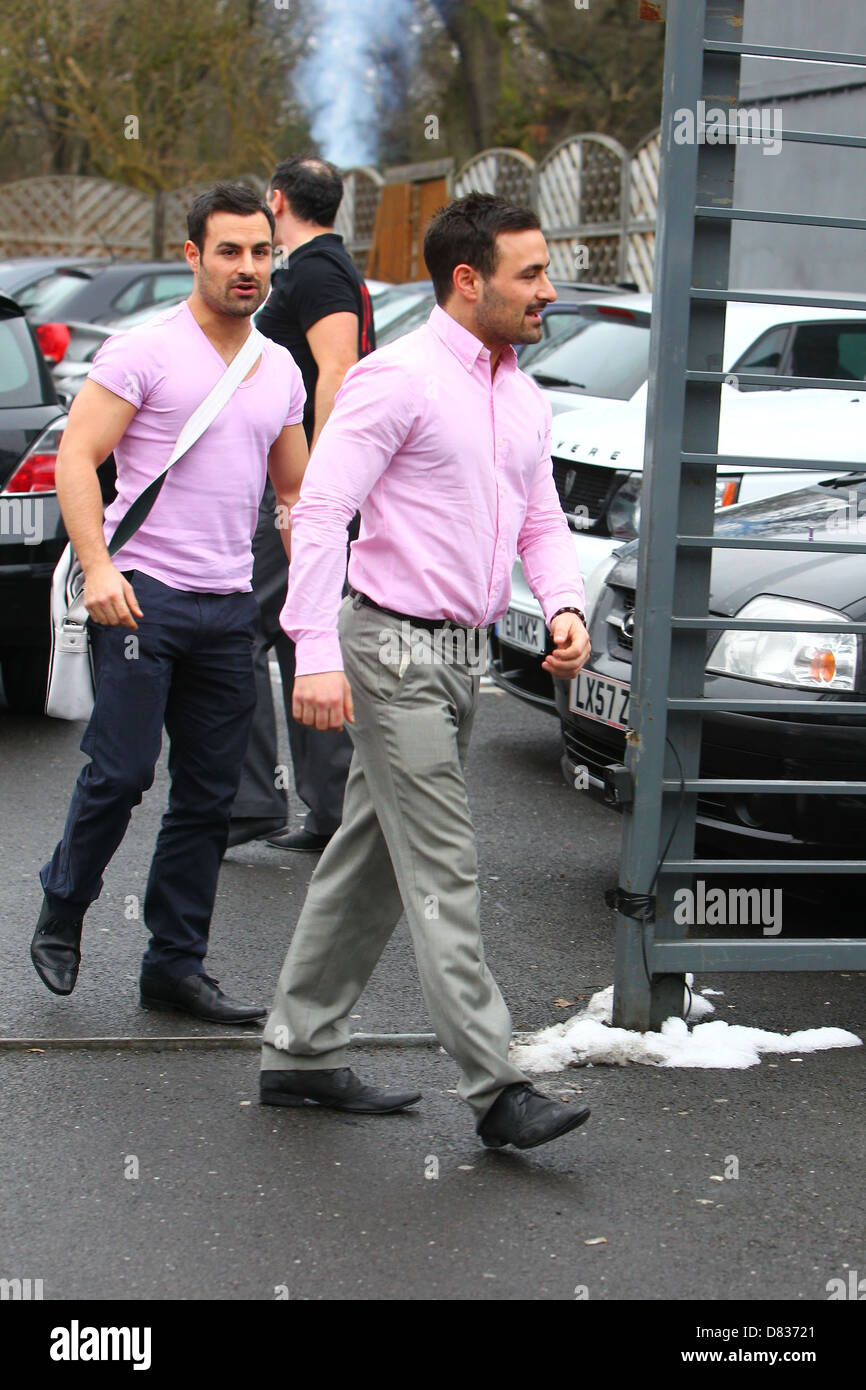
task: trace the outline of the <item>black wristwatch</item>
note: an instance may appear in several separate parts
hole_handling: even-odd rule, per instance
[[[576,614],[580,619],[586,629],[586,618],[584,613],[576,607],[562,607],[555,612],[551,617],[550,622],[552,625],[553,620],[562,613],[568,612]]]

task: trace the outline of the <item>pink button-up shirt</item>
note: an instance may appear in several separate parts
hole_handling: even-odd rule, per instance
[[[362,360],[349,370],[313,453],[292,516],[292,553],[289,588],[280,623],[297,644],[297,675],[343,669],[336,623],[345,573],[346,527],[357,509],[361,512],[360,534],[350,547],[349,584],[383,606],[415,617],[444,618],[475,628],[494,622],[508,607],[512,563],[519,553],[528,583],[549,621],[559,607],[583,607],[584,592],[573,540],[553,482],[550,448],[551,409],[534,382],[519,370],[514,349],[506,348],[491,380],[490,354],[481,341],[437,305],[425,325]]]

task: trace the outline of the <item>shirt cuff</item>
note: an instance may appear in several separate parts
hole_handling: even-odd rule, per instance
[[[295,663],[295,676],[302,676],[343,670],[343,661],[338,633],[317,631],[295,634],[294,639],[296,644]]]

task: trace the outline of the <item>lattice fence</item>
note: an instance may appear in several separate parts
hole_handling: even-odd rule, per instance
[[[631,156],[616,140],[601,134],[580,134],[563,141],[538,164],[520,150],[496,148],[480,152],[453,176],[449,189],[457,198],[474,189],[497,194],[537,207],[550,248],[553,272],[558,278],[610,283],[634,280],[642,290],[651,290],[658,192],[659,132],[645,139]],[[158,198],[106,180],[72,176],[46,176],[0,185],[0,257],[31,255],[113,256],[123,258],[179,257],[186,235],[186,210],[203,183],[161,194]],[[380,171],[365,167],[346,172],[344,198],[335,227],[362,268],[372,243],[376,213],[385,181]],[[242,180],[264,190],[263,180],[245,175]]]
[[[481,153],[465,164],[453,180],[453,193],[458,199],[473,191],[503,196],[520,203],[535,203],[535,184],[536,166],[535,161],[521,151],[503,148],[492,148]]]
[[[629,210],[626,261],[626,278],[636,282],[642,290],[651,290],[653,280],[654,250],[658,202],[660,151],[660,134],[656,130],[639,146],[629,162]]]
[[[6,257],[36,255],[102,256],[109,253],[119,257],[149,258],[151,244],[152,200],[147,194],[107,180],[67,176],[49,176],[27,179],[0,185],[0,253]]]
[[[549,246],[553,273],[559,278],[608,283],[634,280],[642,291],[652,289],[653,259],[658,192],[659,138],[657,131],[644,140],[631,157],[617,140],[601,134],[584,134],[566,138],[538,164],[519,150],[497,148],[481,152],[460,169],[453,179],[453,195],[460,197],[473,190],[498,194],[531,204],[538,210]]]
[[[382,175],[374,168],[365,167],[352,170],[344,176],[344,193],[334,230],[343,237],[347,249],[359,266],[363,268],[372,245],[374,224],[381,190],[385,182]]]

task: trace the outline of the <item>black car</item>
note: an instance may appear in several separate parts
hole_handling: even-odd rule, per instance
[[[34,712],[43,708],[50,636],[48,608],[51,574],[66,541],[54,486],[54,467],[66,416],[57,396],[51,376],[23,310],[14,301],[0,295],[0,663],[7,706],[17,712]]]
[[[55,463],[67,417],[33,331],[19,304],[0,294],[0,664],[7,707],[15,713],[40,713],[44,707],[50,640],[49,598],[52,573],[67,540],[55,490]],[[114,496],[114,460],[111,456],[98,471],[104,500]]]
[[[803,619],[801,632],[716,632],[708,634],[705,695],[716,699],[824,699],[826,715],[707,712],[703,719],[700,777],[727,778],[866,781],[866,716],[845,713],[845,701],[864,701],[866,665],[863,636],[810,632],[809,621],[866,620],[866,566],[864,553],[790,552],[726,549],[713,552],[709,613],[722,617]],[[638,542],[632,542],[614,555],[589,627],[593,651],[588,665],[573,682],[554,681],[563,737],[562,769],[568,783],[578,789],[604,791],[606,769],[624,762],[632,663]],[[866,798],[860,795],[710,794],[698,796],[698,837],[746,858],[763,845],[774,855],[861,857],[866,823]],[[717,534],[861,540],[866,548],[866,473],[856,473],[774,498],[737,506],[716,521]]]

